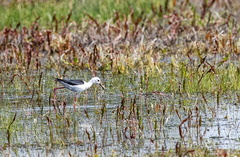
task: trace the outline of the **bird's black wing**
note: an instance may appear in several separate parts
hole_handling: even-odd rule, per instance
[[[62,82],[66,83],[70,85],[79,85],[84,84],[84,81],[82,80],[70,80],[60,79],[56,78],[56,82],[57,81],[61,83]]]

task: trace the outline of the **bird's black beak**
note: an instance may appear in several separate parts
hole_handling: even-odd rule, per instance
[[[99,85],[103,88],[101,89],[105,90],[105,88],[100,82]]]

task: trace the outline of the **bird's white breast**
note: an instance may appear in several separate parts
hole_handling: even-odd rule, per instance
[[[74,90],[77,92],[82,92],[86,90],[92,86],[92,84],[90,83],[85,83],[81,85],[76,85],[72,88],[76,88]]]

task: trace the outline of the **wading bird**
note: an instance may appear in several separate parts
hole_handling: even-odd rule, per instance
[[[105,88],[101,83],[101,82],[100,78],[96,77],[93,77],[90,81],[86,82],[82,80],[72,80],[60,79],[56,78],[55,80],[63,85],[63,87],[60,87],[54,88],[54,99],[56,102],[56,92],[58,89],[62,89],[65,88],[75,92],[76,94],[74,101],[74,110],[76,104],[75,104],[77,100],[78,94],[86,90],[92,86],[94,84],[99,84],[104,90]]]

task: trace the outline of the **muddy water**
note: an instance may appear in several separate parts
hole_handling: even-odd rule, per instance
[[[57,102],[52,102],[53,94],[53,89],[56,85],[53,78],[58,75],[51,71],[41,71],[13,77],[13,73],[8,73],[3,77],[0,101],[0,117],[1,121],[0,128],[0,153],[4,155],[21,156],[66,156],[70,155],[79,156],[84,156],[97,154],[101,156],[119,155],[126,156],[140,156],[153,154],[159,152],[173,150],[177,147],[187,150],[199,148],[211,150],[220,149],[239,149],[240,145],[239,136],[240,115],[239,104],[236,93],[228,93],[217,99],[215,95],[205,94],[205,101],[200,93],[191,94],[165,93],[162,91],[146,91],[140,81],[140,76],[121,76],[106,74],[98,74],[106,86],[105,92],[98,86],[94,86],[86,92],[82,93],[78,100],[75,111],[73,105],[74,93],[64,89],[57,92]],[[83,78],[87,80],[91,78],[91,74],[88,72],[65,73],[65,78]],[[151,80],[158,81],[157,77]]]

